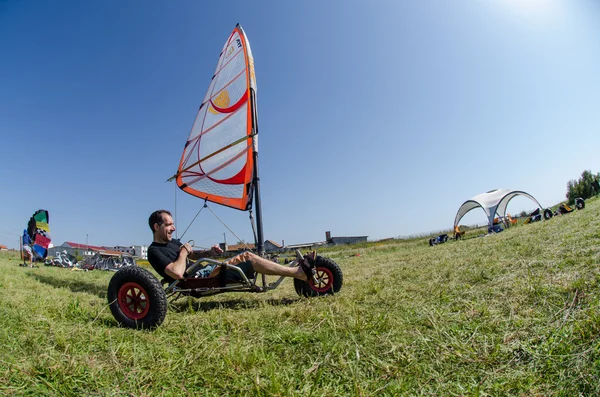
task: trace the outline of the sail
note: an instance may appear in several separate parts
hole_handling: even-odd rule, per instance
[[[40,209],[35,212],[29,220],[27,228],[24,232],[24,238],[26,233],[31,241],[26,243],[30,244],[37,255],[42,258],[46,258],[48,249],[51,242],[49,223],[49,214],[47,210]]]
[[[253,59],[249,43],[240,25],[237,25],[225,43],[219,57],[216,69],[185,145],[176,176],[176,183],[185,192],[212,202],[241,210],[251,209],[252,203],[255,157],[252,151],[257,151],[256,104],[256,84]]]

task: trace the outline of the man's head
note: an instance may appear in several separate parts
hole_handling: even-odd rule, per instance
[[[154,241],[162,243],[165,243],[171,240],[172,234],[175,230],[175,226],[170,212],[166,210],[157,210],[150,215],[149,220],[149,225],[153,233]]]

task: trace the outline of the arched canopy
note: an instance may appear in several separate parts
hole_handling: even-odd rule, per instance
[[[488,217],[489,226],[492,226],[496,214],[502,217],[506,217],[506,209],[510,200],[516,196],[523,196],[527,197],[536,203],[541,210],[543,208],[534,197],[523,191],[504,189],[497,189],[484,193],[480,194],[464,202],[459,209],[456,215],[454,223],[454,228],[458,225],[463,216],[474,208],[481,207]]]

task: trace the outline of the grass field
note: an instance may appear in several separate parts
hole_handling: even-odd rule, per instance
[[[220,396],[227,395],[292,396],[600,396],[600,200],[587,200],[585,209],[546,221],[513,228],[499,234],[429,247],[426,238],[390,241],[324,250],[322,254],[337,260],[344,272],[344,286],[337,296],[314,299],[297,297],[289,279],[279,289],[265,294],[226,294],[200,300],[183,298],[171,305],[164,324],[152,332],[119,328],[109,311],[106,299],[107,284],[113,272],[75,272],[54,267],[21,268],[18,259],[0,255],[0,393],[7,395],[56,396],[70,395],[101,396]]]

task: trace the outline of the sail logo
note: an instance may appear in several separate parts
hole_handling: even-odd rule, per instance
[[[253,83],[256,84],[255,70],[254,65],[254,61],[252,57],[249,57],[249,66],[250,78]]]
[[[220,113],[211,105],[213,104],[218,107],[221,108],[226,108],[230,106],[230,98],[227,90],[223,90],[211,101],[212,103],[208,110],[213,114],[217,115]]]
[[[236,39],[237,47],[240,48],[242,47],[241,40],[238,38]]]
[[[227,51],[225,58],[228,58],[234,51],[234,50],[233,46],[230,46]]]

